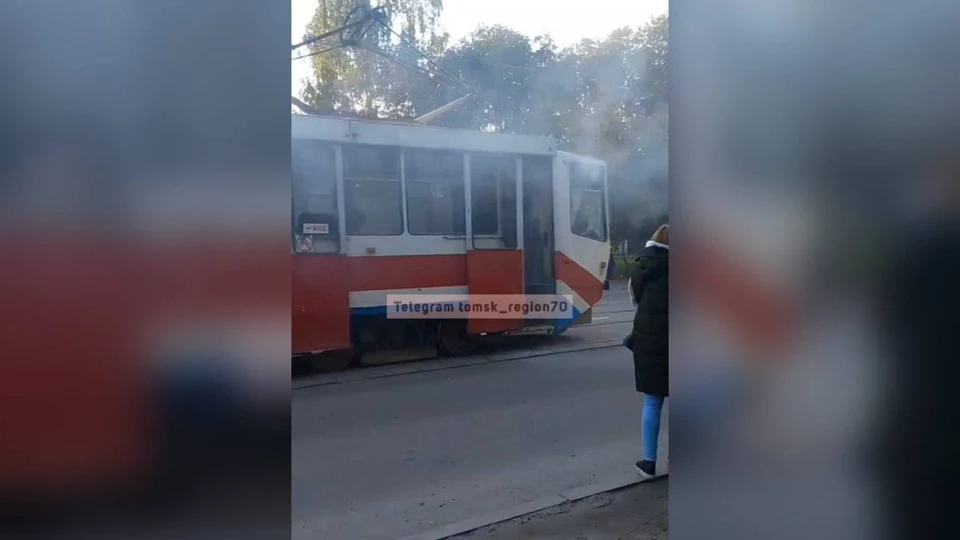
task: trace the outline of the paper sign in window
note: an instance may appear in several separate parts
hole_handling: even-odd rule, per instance
[[[303,234],[329,234],[329,224],[323,223],[304,223],[303,226]]]

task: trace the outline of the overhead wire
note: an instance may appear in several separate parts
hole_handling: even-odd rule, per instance
[[[398,38],[401,42],[414,50],[430,64],[436,68],[438,72],[444,75],[449,79],[454,81],[467,91],[472,91],[472,88],[457,77],[451,74],[417,47],[405,39],[402,35],[386,24],[381,20],[377,19],[377,22]]]
[[[411,70],[425,76],[433,81],[446,86],[452,89],[458,89],[459,87],[440,77],[436,77],[437,74],[421,67],[409,63],[379,48],[370,46],[359,45],[359,47],[385,58],[403,67]]]
[[[337,28],[307,39],[299,43],[292,45],[291,49],[295,50],[301,47],[312,44],[337,34],[341,34],[341,42],[339,45],[291,58],[295,60],[305,58],[332,51],[342,46],[356,43],[360,37],[376,24],[379,24],[399,39],[401,43],[413,49],[441,74],[467,90],[473,90],[467,84],[444,68],[387,24],[383,21],[383,6],[378,6],[365,13],[363,18],[343,25]],[[462,59],[459,63],[470,64],[475,64],[526,71],[534,70],[535,66],[518,66],[495,63],[472,59]],[[363,5],[357,5],[344,19],[349,20],[356,12],[364,9]],[[362,28],[350,33],[349,38],[342,35],[347,30],[354,29],[369,23],[368,28]],[[417,71],[424,72],[421,68]]]
[[[332,36],[336,34],[360,25],[366,22],[366,19],[362,19],[342,26],[307,39],[291,46],[291,50],[295,50],[301,47],[312,44]]]
[[[522,71],[532,71],[538,69],[538,66],[518,66],[506,64],[494,63],[473,59],[461,59],[453,61],[465,64],[474,64],[483,65],[491,67],[505,68]]]
[[[397,64],[427,77],[432,81],[455,90],[466,91],[461,100],[473,94],[473,89],[458,77],[453,75],[416,46],[410,42],[385,22],[386,16],[382,5],[372,9],[359,5],[351,10],[344,19],[345,23],[337,28],[306,39],[299,43],[292,45],[292,51],[307,45],[311,45],[330,37],[339,34],[339,39],[337,44],[291,58],[293,61],[320,55],[347,46],[351,46],[372,52]],[[409,63],[392,54],[376,46],[369,45],[362,43],[362,37],[378,23],[399,39],[401,43],[412,49],[437,71],[432,71],[421,66]],[[363,12],[361,19],[347,23],[359,10]]]
[[[291,45],[291,50],[295,50],[301,47],[315,43],[339,33],[341,36],[340,41],[344,42],[343,32],[363,25],[371,21],[378,21],[385,17],[385,8],[380,6],[370,9],[362,4],[358,4],[349,12],[344,19],[344,24],[337,28],[306,39],[302,42]],[[369,28],[352,33],[349,39],[355,39],[370,29]],[[364,12],[361,18],[352,22],[348,22],[359,10]]]
[[[323,49],[300,55],[292,58],[293,61],[314,56],[335,50],[342,47],[342,44],[338,44]]]

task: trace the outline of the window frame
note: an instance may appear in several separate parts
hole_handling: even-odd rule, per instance
[[[609,242],[609,232],[607,208],[606,169],[605,165],[596,165],[574,160],[569,164],[568,173],[568,190],[570,214],[570,231],[573,235],[599,242]],[[579,233],[575,229],[576,211],[574,207],[574,190],[579,190],[582,192],[600,192],[600,213],[602,237],[599,239]],[[582,182],[575,182],[575,177],[574,172],[576,167],[595,167],[600,171],[599,189],[586,185]]]
[[[300,146],[304,148],[320,148],[324,153],[328,153],[330,168],[328,172],[332,173],[332,193],[322,193],[310,188],[315,187],[306,185],[311,183],[303,181],[309,179],[309,173],[305,175],[291,170],[291,249],[293,255],[322,256],[338,255],[342,249],[339,229],[341,216],[339,205],[340,186],[338,182],[339,175],[337,153],[337,145],[328,141],[305,138],[293,138],[293,146]],[[322,197],[331,199],[333,209],[332,214],[337,221],[336,225],[337,235],[326,238],[320,240],[333,242],[336,247],[336,251],[297,251],[297,237],[307,236],[298,225],[301,220],[301,215],[315,213],[310,211],[310,200],[314,197]],[[298,198],[302,198],[302,202],[305,208],[297,214],[297,204]],[[311,244],[315,245],[316,239],[312,239]],[[293,164],[293,152],[290,159]]]
[[[463,238],[467,236],[466,209],[466,180],[464,168],[467,152],[456,150],[402,147],[401,151],[403,155],[401,161],[403,165],[402,173],[404,186],[404,208],[406,215],[407,223],[406,232],[412,236],[433,236]],[[410,184],[436,185],[448,185],[460,190],[460,203],[463,209],[461,216],[463,223],[463,231],[435,232],[414,232],[413,228],[410,223],[410,217],[412,213],[410,205]],[[414,154],[419,153],[446,153],[460,156],[460,166],[457,170],[461,171],[459,181],[411,180],[407,168],[410,153]]]
[[[291,199],[292,209],[295,209],[297,199],[297,195],[302,196],[308,209],[310,198],[315,197],[328,197],[332,199],[334,212],[339,218],[339,213],[337,204],[337,200],[339,193],[339,187],[337,184],[337,174],[336,151],[335,145],[322,141],[314,141],[311,139],[297,139],[298,142],[314,142],[316,147],[324,148],[324,151],[329,150],[331,160],[333,177],[332,185],[333,189],[332,193],[322,193],[308,189],[304,189],[303,175],[296,172],[292,171]],[[299,217],[295,213],[292,217],[292,229],[295,230],[295,224]],[[298,177],[300,179],[299,186],[297,181]],[[297,234],[302,234],[302,232],[297,232]]]
[[[402,236],[406,231],[404,208],[405,189],[403,185],[403,172],[402,161],[403,146],[375,145],[355,143],[342,143],[341,148],[342,157],[341,174],[344,196],[344,216],[343,216],[345,235],[359,237],[389,237]],[[350,202],[348,184],[353,182],[378,183],[382,184],[395,182],[398,195],[399,204],[396,209],[398,213],[399,232],[358,233],[351,229],[349,208]],[[387,149],[396,152],[397,160],[397,178],[376,178],[356,177],[348,175],[348,159],[346,155],[351,149],[360,147],[375,148],[380,150]]]
[[[494,152],[471,153],[470,170],[471,189],[476,185],[475,164],[478,160],[486,160],[490,163],[502,162],[505,170],[509,170],[510,179],[509,183],[513,189],[505,192],[504,176],[497,173],[495,183],[480,183],[487,186],[495,186],[496,215],[497,227],[495,232],[477,233],[474,222],[472,229],[474,238],[485,239],[499,239],[509,244],[510,242],[505,236],[504,226],[505,208],[503,201],[505,194],[513,193],[514,204],[512,210],[514,217],[517,213],[516,206],[516,196],[517,184],[520,180],[517,175],[517,154]],[[472,210],[476,209],[475,203],[476,197],[471,192],[471,200]],[[476,213],[471,212],[471,217]],[[515,249],[513,248],[501,248],[505,249]]]
[[[481,238],[502,238],[502,225],[501,198],[501,183],[498,177],[494,185],[485,184],[484,187],[492,187],[495,189],[496,213],[496,231],[492,232],[476,232],[476,223],[472,223],[473,236]],[[473,203],[476,199],[475,194],[471,192],[471,209],[474,210]],[[471,179],[471,190],[474,185],[472,177]],[[471,219],[475,213],[471,212]]]

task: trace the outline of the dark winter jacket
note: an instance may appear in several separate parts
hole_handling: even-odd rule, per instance
[[[957,460],[958,444],[943,435],[955,428],[957,404],[956,382],[960,373],[954,341],[957,326],[956,301],[960,296],[957,278],[960,274],[960,222],[944,220],[926,224],[929,228],[910,230],[902,240],[894,240],[893,245],[910,247],[890,251],[894,258],[881,295],[881,333],[889,350],[890,365],[884,365],[888,379],[897,388],[898,398],[895,403],[883,403],[880,454],[877,473],[883,475],[887,503],[898,510],[890,516],[894,521],[890,530],[919,532],[908,537],[933,538],[954,525],[949,514],[938,510],[950,496],[950,485],[934,479],[960,477],[960,464]],[[888,465],[909,455],[912,465],[907,472]]]
[[[636,386],[638,392],[660,397],[668,397],[668,303],[668,249],[648,243],[639,256],[630,284],[632,294],[637,306],[633,327],[631,344],[634,357]]]

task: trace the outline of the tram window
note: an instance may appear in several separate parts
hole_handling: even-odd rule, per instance
[[[460,235],[465,234],[465,218],[463,164],[463,154],[443,151],[411,151],[405,151],[404,160],[407,203],[408,227],[411,234],[435,235],[450,234]]]
[[[291,149],[292,197],[292,229],[294,243],[301,232],[304,223],[320,222],[329,224],[331,234],[335,236],[338,229],[336,185],[336,165],[334,147],[314,140],[293,139]],[[314,236],[308,252],[317,253],[334,253],[338,251],[338,241],[332,237]],[[298,253],[304,251],[297,248]]]
[[[334,152],[331,146],[311,141],[299,140],[293,140],[291,165],[293,181],[293,192],[294,218],[305,212],[321,214],[336,214],[336,176]]]
[[[403,233],[401,197],[399,148],[364,145],[343,145],[343,158],[346,231],[348,235],[398,235]]]
[[[495,235],[499,233],[499,217],[497,184],[472,184],[471,189],[472,215],[473,233],[483,235]]]
[[[571,229],[574,234],[599,241],[606,241],[606,216],[604,186],[604,171],[602,167],[587,165],[575,162],[571,164],[570,175]]]
[[[471,193],[473,233],[481,235],[504,235],[502,219],[515,214],[515,182],[516,170],[515,159],[511,157],[474,154],[471,158]]]

